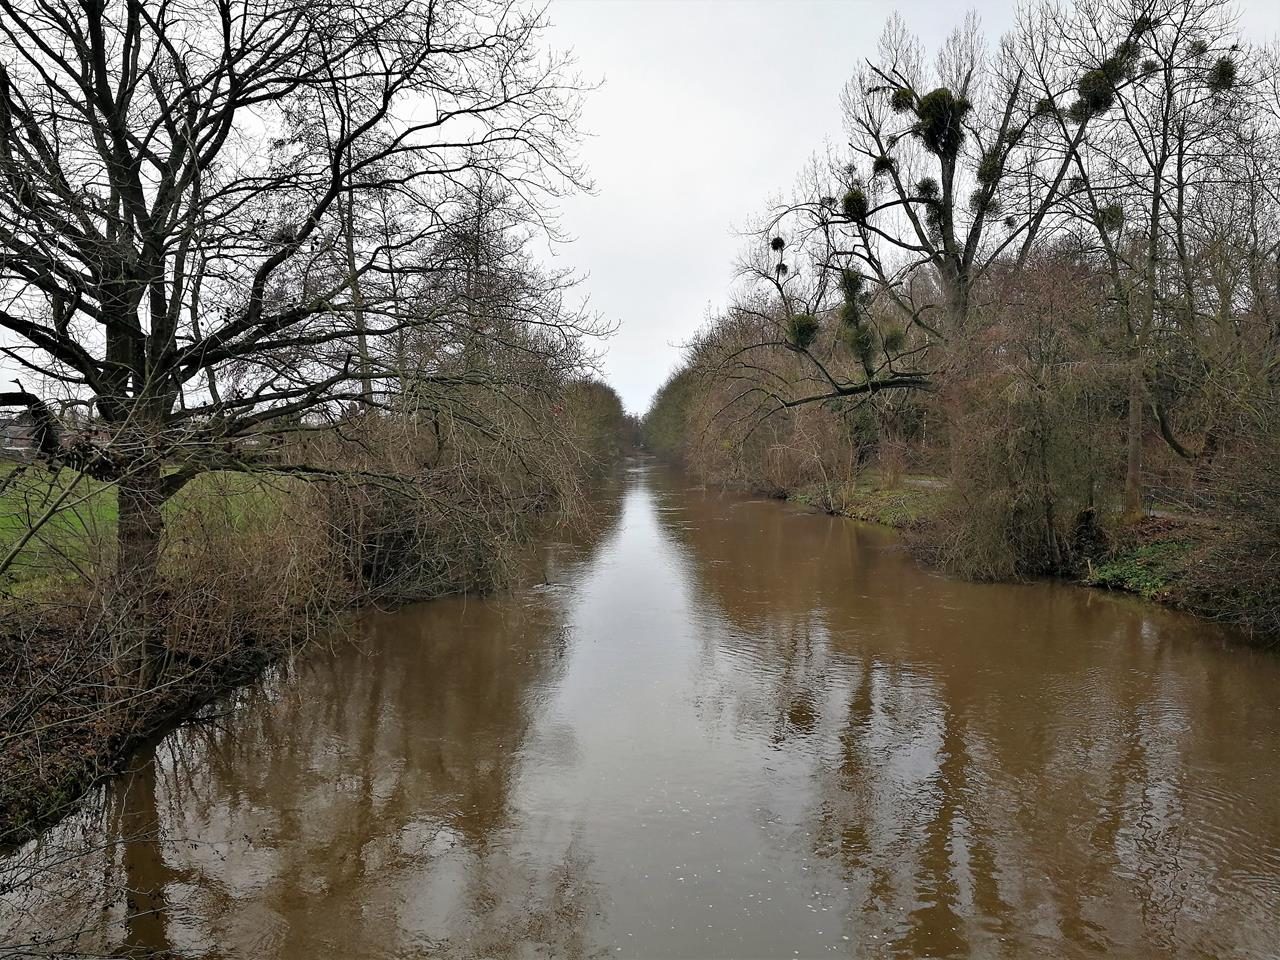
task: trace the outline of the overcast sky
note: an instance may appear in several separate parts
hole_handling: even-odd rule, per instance
[[[551,0],[551,45],[574,50],[585,78],[604,82],[587,100],[583,157],[597,188],[595,195],[573,198],[563,205],[563,226],[577,241],[559,251],[563,259],[587,275],[584,287],[594,308],[619,328],[607,345],[604,373],[632,412],[643,413],[654,390],[677,364],[681,345],[726,298],[741,241],[733,232],[794,181],[810,154],[840,134],[839,95],[858,63],[872,52],[887,14],[897,7],[931,53],[969,7],[940,0],[625,0]],[[1252,0],[1242,4],[1242,27],[1253,41],[1269,39],[1280,33],[1280,2]],[[1015,0],[989,0],[976,5],[992,40],[1010,26]]]

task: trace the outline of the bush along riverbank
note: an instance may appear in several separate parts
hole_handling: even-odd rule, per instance
[[[1204,517],[1149,514],[1129,523],[1113,525],[1105,541],[1079,545],[1077,567],[1061,575],[1080,586],[1123,592],[1206,619],[1233,624],[1252,642],[1270,647],[1280,644],[1280,627],[1275,620],[1277,598],[1272,590],[1250,588],[1250,579],[1229,586],[1220,571],[1212,570],[1227,534],[1224,524]],[[941,532],[937,525],[943,502],[942,496],[909,492],[899,497],[882,491],[871,500],[871,509],[856,507],[843,515],[905,529],[914,554],[926,561],[937,554],[933,545]],[[884,503],[911,505],[884,509]]]
[[[1158,486],[1138,516],[1129,515],[1123,505],[1124,449],[1116,426],[1103,420],[1089,428],[1084,416],[1097,401],[1074,384],[1051,381],[1027,390],[1018,376],[1005,371],[940,392],[892,399],[854,397],[772,411],[747,420],[747,429],[727,417],[743,397],[740,380],[725,378],[722,358],[737,351],[752,329],[731,315],[711,327],[657,394],[641,426],[646,447],[707,483],[800,502],[834,514],[899,528],[917,559],[962,577],[1010,581],[1052,576],[1096,588],[1121,591],[1236,627],[1255,643],[1271,646],[1280,638],[1280,445],[1275,422],[1239,415],[1233,438],[1207,458],[1190,461],[1167,454],[1153,437],[1146,457],[1160,465]],[[758,356],[780,379],[796,375],[794,358],[786,352]],[[1057,390],[1057,407],[1047,403]]]
[[[1077,532],[1082,539],[1073,550],[1078,565],[1055,575],[1083,587],[1122,592],[1207,619],[1233,624],[1249,641],[1268,647],[1280,644],[1280,627],[1274,618],[1280,598],[1255,576],[1245,576],[1232,586],[1225,583],[1225,574],[1215,567],[1231,549],[1232,525],[1210,517],[1162,509],[1125,524],[1113,518],[1105,535],[1092,523]],[[946,534],[946,518],[952,502],[947,484],[935,476],[904,476],[887,481],[871,472],[866,478],[833,486],[813,482],[795,489],[749,485],[743,490],[800,504],[833,515],[893,528],[901,532],[914,557],[926,564],[946,566],[938,543]]]
[[[31,465],[6,472],[0,496],[5,522],[0,557],[13,552],[0,593],[0,847],[19,845],[70,812],[87,791],[124,767],[133,750],[193,715],[203,705],[317,642],[340,642],[348,611],[365,604],[391,605],[459,592],[492,590],[515,574],[531,542],[550,526],[585,522],[584,492],[619,459],[624,422],[618,398],[598,383],[567,384],[529,433],[498,438],[450,423],[447,445],[404,421],[368,416],[346,424],[343,437],[312,436],[305,449],[283,449],[275,471],[204,473],[163,508],[164,528],[154,578],[144,592],[122,587],[117,557],[118,506],[112,486]],[[300,476],[287,469],[290,457],[304,454],[333,464],[331,476]],[[35,524],[73,483],[76,492],[42,524]]]

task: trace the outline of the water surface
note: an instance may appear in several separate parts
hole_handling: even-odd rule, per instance
[[[495,598],[455,598],[369,618],[360,645],[338,647],[239,699],[220,717],[170,736],[81,817],[47,837],[43,853],[81,844],[74,869],[23,902],[36,922],[98,952],[249,958],[382,957],[1276,957],[1280,939],[1280,661],[1231,643],[1208,625],[1133,601],[1059,585],[976,585],[917,568],[891,532],[695,487],[646,461],[633,461],[604,531],[589,543],[548,547],[545,581]]]

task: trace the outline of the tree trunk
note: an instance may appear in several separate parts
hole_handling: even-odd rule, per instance
[[[165,669],[166,649],[157,619],[155,607],[158,590],[158,571],[161,542],[164,530],[161,464],[155,460],[146,460],[134,465],[118,483],[117,559],[111,601],[115,621],[112,625],[115,638],[115,665],[118,676],[138,690],[151,689],[159,680]]]
[[[1143,501],[1142,466],[1143,412],[1144,385],[1142,370],[1136,356],[1132,363],[1129,381],[1127,437],[1127,450],[1124,511],[1127,519],[1136,520],[1142,515]]]
[[[940,272],[943,300],[944,318],[941,332],[944,337],[958,339],[962,338],[967,327],[970,293],[968,280],[959,267],[950,265],[943,268]]]

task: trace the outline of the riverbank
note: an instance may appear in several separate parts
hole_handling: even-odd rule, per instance
[[[188,649],[181,659],[190,666],[167,677],[159,689],[142,696],[117,696],[106,678],[97,644],[79,632],[46,626],[0,637],[0,718],[0,768],[0,852],[22,845],[73,812],[88,793],[125,769],[135,751],[195,716],[200,709],[257,678],[290,649],[285,645],[245,640],[238,650],[205,660]]]
[[[1207,592],[1199,582],[1197,571],[1213,561],[1212,548],[1223,532],[1210,516],[1152,513],[1131,524],[1117,525],[1097,558],[1086,558],[1077,576],[1065,578],[1079,586],[1127,593],[1151,602],[1244,629],[1249,638],[1264,646],[1273,646],[1278,638],[1249,630],[1249,619],[1268,598],[1244,595],[1225,597]],[[810,506],[838,516],[890,527],[903,532],[916,557],[928,563],[946,501],[946,482],[933,477],[907,475],[894,485],[882,485],[874,480],[830,490],[811,486],[792,491],[774,491],[782,499]]]
[[[359,642],[310,652],[304,669],[283,671],[208,712],[210,722],[177,730],[14,866],[14,878],[39,877],[0,896],[0,943],[18,944],[59,931],[62,953],[89,956],[363,957],[374,942],[388,955],[470,960],[478,956],[948,956],[1205,955],[1257,960],[1270,955],[1280,728],[1274,707],[1280,658],[1226,643],[1226,632],[1152,605],[1107,601],[1059,583],[976,583],[932,574],[910,559],[893,531],[702,486],[651,461],[632,463],[589,543],[546,542],[546,562],[526,588],[415,605],[362,620]],[[1151,797],[1160,797],[1168,828],[1151,831]]]
[[[151,633],[163,645],[165,662],[153,683],[137,686],[126,665],[136,658],[139,606],[122,602],[113,571],[117,502],[114,488],[73,471],[31,463],[0,470],[0,558],[10,558],[0,583],[0,850],[19,845],[65,817],[96,786],[125,767],[133,751],[214,699],[257,676],[268,665],[327,629],[350,595],[325,533],[325,521],[337,519],[304,483],[287,478],[212,471],[195,479],[165,505],[162,562],[145,595]]]
[[[212,477],[177,506],[168,525],[169,546],[150,612],[164,641],[166,664],[160,680],[146,689],[130,689],[120,675],[108,580],[97,582],[89,565],[75,578],[76,560],[99,554],[85,532],[114,511],[114,498],[91,498],[93,523],[62,521],[48,529],[35,562],[19,569],[0,596],[0,852],[21,845],[67,816],[94,789],[125,769],[135,753],[280,662],[328,642],[342,642],[341,628],[354,609],[385,608],[462,593],[483,593],[522,575],[531,548],[550,528],[589,529],[595,522],[591,510],[575,505],[545,506],[487,531],[487,539],[457,546],[445,520],[417,527],[412,541],[364,530],[357,553],[330,539],[338,523],[325,493],[298,483],[284,489],[236,482],[235,495],[210,496]],[[583,480],[602,487],[611,473]],[[393,591],[379,591],[384,573]],[[341,529],[360,528],[344,516]],[[370,570],[370,554],[383,566]]]
[[[254,618],[248,604],[240,612],[245,631],[232,639],[213,632],[190,631],[167,643],[167,669],[159,682],[147,690],[129,689],[113,670],[111,643],[94,626],[86,610],[69,603],[59,612],[45,608],[37,618],[11,600],[0,608],[6,626],[0,632],[0,793],[0,852],[19,846],[65,818],[96,787],[125,769],[135,751],[195,717],[203,707],[258,679],[268,667],[313,644],[317,636],[331,632],[337,622],[329,615],[307,618],[303,610],[285,611],[275,621]],[[292,622],[296,629],[272,633],[271,625]]]

